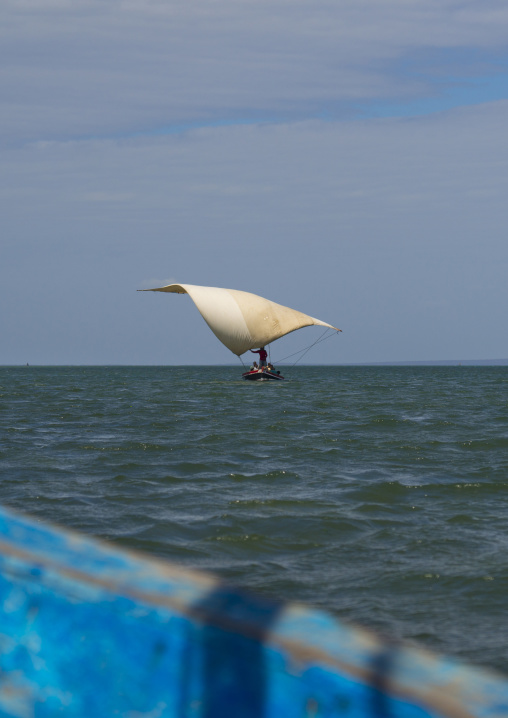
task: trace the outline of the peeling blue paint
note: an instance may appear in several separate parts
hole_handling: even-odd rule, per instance
[[[499,718],[508,716],[508,682],[504,678],[392,642],[382,640],[368,632],[342,624],[324,612],[259,596],[224,585],[219,579],[107,546],[89,538],[46,526],[0,508],[0,717],[43,718],[62,715],[83,718],[122,716],[129,718],[215,718],[219,716],[249,718],[472,718]]]

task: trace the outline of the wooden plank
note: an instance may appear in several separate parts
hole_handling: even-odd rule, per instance
[[[0,717],[41,718],[58,715],[85,718],[124,716],[131,718],[219,718],[311,718],[499,718],[508,716],[508,682],[504,678],[389,641],[383,641],[367,631],[345,625],[324,612],[263,597],[227,586],[216,578],[130,552],[118,550],[94,540],[0,509]]]

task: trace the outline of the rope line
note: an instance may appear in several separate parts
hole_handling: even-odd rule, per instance
[[[339,331],[334,331],[327,327],[322,334],[312,343],[309,346],[299,350],[283,358],[276,361],[275,364],[280,364],[284,361],[301,353],[301,356],[292,364],[288,366],[293,367],[301,361],[306,354],[316,345],[334,336],[339,334]],[[271,364],[271,347],[268,343],[268,359]],[[245,370],[247,367],[241,356],[238,357]]]
[[[295,365],[303,359],[303,358],[310,350],[312,348],[316,345],[330,336],[326,336],[325,337],[326,333],[330,330],[326,329],[323,335],[306,349],[301,355],[294,363],[291,367],[297,366]]]
[[[302,352],[307,351],[315,345],[325,339],[324,334],[325,334],[329,331],[328,327],[327,329],[325,329],[323,334],[318,337],[318,339],[308,347],[305,347],[279,360],[277,360],[278,365],[279,364],[287,359],[288,359],[301,353]]]
[[[309,350],[318,344],[325,340],[330,338],[340,332],[334,332],[326,336],[328,332],[331,332],[330,328],[326,328],[317,340],[311,344],[307,347],[297,351],[275,362],[277,364],[279,364],[287,359],[302,353],[302,356],[293,364],[290,366],[295,366],[305,355]]]

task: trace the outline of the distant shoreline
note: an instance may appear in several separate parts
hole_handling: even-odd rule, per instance
[[[353,364],[349,366],[508,366],[508,359],[489,359],[485,360],[451,360],[417,361],[404,361],[382,362],[373,362]]]

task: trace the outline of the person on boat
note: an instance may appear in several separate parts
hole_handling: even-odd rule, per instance
[[[260,366],[262,367],[266,367],[267,363],[266,361],[267,357],[267,353],[264,346],[257,350],[249,350],[253,353],[255,353],[259,354],[260,362]]]
[[[255,361],[251,364],[250,371],[258,371],[259,368],[257,362]]]
[[[271,363],[270,361],[267,366],[267,367],[269,371],[274,373],[275,371],[275,370],[272,364]]]

